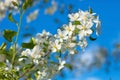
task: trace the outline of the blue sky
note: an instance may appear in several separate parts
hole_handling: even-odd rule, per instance
[[[99,15],[101,22],[102,20],[101,33],[97,40],[93,42],[90,42],[90,45],[94,45],[93,44],[107,48],[108,51],[111,55],[111,52],[115,42],[119,42],[120,38],[120,4],[120,0],[81,0],[83,1],[77,0],[57,0],[59,3],[64,2],[66,5],[70,3],[71,4],[74,6],[72,11],[74,12],[80,10],[78,9],[86,10],[90,7],[92,8],[94,12],[95,12]],[[55,14],[51,16],[52,15],[44,15],[44,9],[40,9],[39,14],[36,20],[31,22],[29,24],[25,22],[26,20],[26,15],[27,15],[32,11],[37,8],[37,10],[39,6],[36,6],[32,8],[28,10],[29,11],[25,13],[23,20],[23,24],[21,29],[21,33],[26,32],[31,32],[31,30],[34,36],[35,36],[36,33],[40,32],[44,29],[54,34],[58,28],[64,24],[68,23],[68,19],[67,15],[68,15],[66,8],[65,10],[65,14],[61,15],[59,12],[55,12]],[[109,74],[106,74],[103,69],[97,70],[99,69],[95,69],[90,72],[83,74],[83,76],[79,78],[82,78],[80,79],[77,78],[76,80],[84,80],[88,80],[85,78],[90,77],[97,77],[101,79],[99,80],[109,80],[109,77],[112,76],[112,80],[120,80],[119,74],[120,76],[120,70],[118,71],[117,71],[113,68],[115,64],[112,64],[111,70]],[[14,24],[10,22],[6,17],[4,20],[0,22],[0,31],[4,30],[5,29],[10,29],[15,30],[17,29]],[[58,24],[54,23],[54,18],[58,18],[60,21],[60,23]],[[24,26],[29,26],[31,29],[28,31],[25,30]],[[4,38],[0,37],[0,45],[4,40]],[[20,37],[19,42],[21,43],[23,40],[20,34]],[[18,20],[19,19],[19,15],[15,15],[16,20]],[[70,79],[67,79],[72,77],[69,76],[69,75],[68,76],[65,80],[70,80]],[[35,31],[31,28],[34,27]],[[71,80],[74,80],[75,80],[75,79],[72,79]],[[49,6],[48,4],[47,6]]]

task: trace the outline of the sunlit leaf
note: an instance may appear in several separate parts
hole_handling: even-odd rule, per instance
[[[5,67],[6,65],[4,62],[0,62],[0,67]]]
[[[80,25],[81,24],[80,21],[75,21],[74,20],[73,25]]]
[[[31,49],[35,46],[36,42],[35,44],[35,39],[33,38],[32,37],[29,43],[22,43],[22,47],[24,48],[28,48]]]
[[[65,68],[66,67],[71,70],[73,69],[71,64],[65,64]]]
[[[17,23],[17,22],[13,17],[11,12],[8,16],[8,19],[12,22]]]
[[[0,69],[0,80],[19,80],[18,77],[20,76],[17,75],[17,71],[13,70],[4,70]],[[6,77],[6,75],[7,75],[7,76]]]
[[[12,1],[12,4],[17,7],[18,7],[18,3],[17,3],[14,1]]]
[[[1,47],[0,45],[0,50],[4,50],[6,47],[6,43],[2,43]]]
[[[31,0],[25,0],[25,1],[22,6],[22,9],[25,10],[32,5],[33,1]]]

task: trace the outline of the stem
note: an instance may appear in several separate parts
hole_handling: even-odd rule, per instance
[[[14,51],[12,59],[12,67],[13,67],[15,59],[16,54],[17,54],[16,50],[17,46],[16,47],[17,44],[20,31],[20,29],[22,24],[22,20],[23,12],[22,13],[21,9],[19,9],[20,13],[20,20],[19,24],[16,24],[18,29],[16,39],[14,45]]]
[[[35,68],[34,65],[30,65],[32,66],[24,72],[19,78],[20,79],[21,78],[29,72]]]
[[[40,67],[39,66],[42,64],[38,64],[37,66],[31,65],[31,67],[26,70],[19,78],[19,79],[23,77],[28,73],[31,71],[36,69]],[[47,57],[51,51],[50,50],[46,53],[47,54],[43,56],[43,58]]]

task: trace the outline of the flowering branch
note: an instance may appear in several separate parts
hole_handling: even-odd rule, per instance
[[[64,57],[65,57],[64,54],[68,52],[68,56],[71,55],[78,53],[78,49],[80,49],[84,50],[88,45],[88,38],[92,40],[94,40],[91,35],[95,32],[96,32],[97,37],[99,34],[99,30],[101,22],[100,21],[98,16],[90,10],[89,11],[85,11],[79,10],[78,12],[69,14],[68,16],[69,18],[69,22],[68,24],[64,24],[60,29],[58,29],[56,34],[52,34],[43,30],[42,33],[37,33],[36,37],[31,39],[29,43],[22,43],[22,50],[19,52],[17,52],[17,48],[16,45],[18,42],[19,35],[21,24],[22,26],[22,20],[23,12],[32,4],[32,0],[25,0],[24,3],[20,4],[16,3],[18,2],[13,2],[14,6],[15,6],[19,9],[20,15],[20,21],[18,24],[12,16],[12,14],[9,15],[9,20],[17,25],[18,31],[16,32],[11,30],[7,30],[4,32],[4,36],[9,42],[13,42],[13,37],[16,36],[16,39],[14,43],[14,49],[11,49],[7,51],[11,53],[12,53],[12,60],[11,58],[6,60],[5,65],[4,63],[0,63],[3,65],[0,69],[9,70],[14,70],[18,72],[19,74],[18,73],[19,78],[27,77],[31,76],[30,72],[35,76],[36,80],[47,80],[52,78],[53,76],[54,75],[59,72],[65,67],[63,66],[69,66],[65,60]],[[0,50],[6,52],[7,54],[6,48],[6,44],[4,43],[0,48]],[[35,10],[34,15],[38,15],[38,11],[36,11]],[[31,13],[30,17],[34,16],[32,14]],[[10,60],[11,62],[11,63],[9,62]]]
[[[20,30],[22,24],[22,20],[23,12],[20,8],[19,12],[20,10],[20,20],[19,24],[16,24],[18,29],[16,39],[14,45],[14,53],[12,59],[12,65],[14,65],[14,62],[16,54],[17,54],[16,49],[16,45],[18,41],[18,38]]]

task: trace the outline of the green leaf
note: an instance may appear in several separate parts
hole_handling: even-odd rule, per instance
[[[18,3],[17,3],[14,1],[12,1],[12,4],[17,7],[19,6]]]
[[[31,0],[25,0],[25,1],[22,6],[22,9],[25,10],[32,5],[33,1]]]
[[[73,69],[71,64],[65,64],[65,67],[69,68],[71,71]]]
[[[0,50],[4,50],[6,47],[6,43],[2,43],[1,47],[0,45]]]
[[[26,56],[20,56],[22,57],[18,57],[21,58],[29,58]]]
[[[3,33],[4,38],[10,42],[12,42],[13,37],[17,34],[17,32],[10,30],[4,30],[4,35]]]
[[[9,53],[5,50],[0,50],[0,54],[8,55],[7,54]]]
[[[22,47],[25,48],[27,48],[32,49],[36,44],[34,37],[33,39],[32,37],[29,43],[22,43]]]
[[[80,25],[81,24],[80,21],[75,21],[74,20],[73,25]]]
[[[12,13],[9,13],[8,18],[11,22],[17,23],[17,20],[16,22],[12,15]]]
[[[28,5],[25,1],[22,6],[22,9],[25,10],[27,9],[27,5]]]
[[[18,71],[12,70],[8,70],[0,69],[0,80],[19,80],[18,78],[19,76],[15,73]]]
[[[6,65],[4,62],[0,62],[0,67],[5,67]]]
[[[91,35],[89,38],[91,41],[94,41],[98,38],[93,38]]]
[[[92,14],[93,12],[92,8],[89,8],[89,13]]]
[[[34,64],[30,63],[31,64],[27,64],[23,67],[23,71],[27,71],[25,70],[30,69],[34,67]]]
[[[79,29],[77,27],[74,31],[76,35],[79,33]]]

